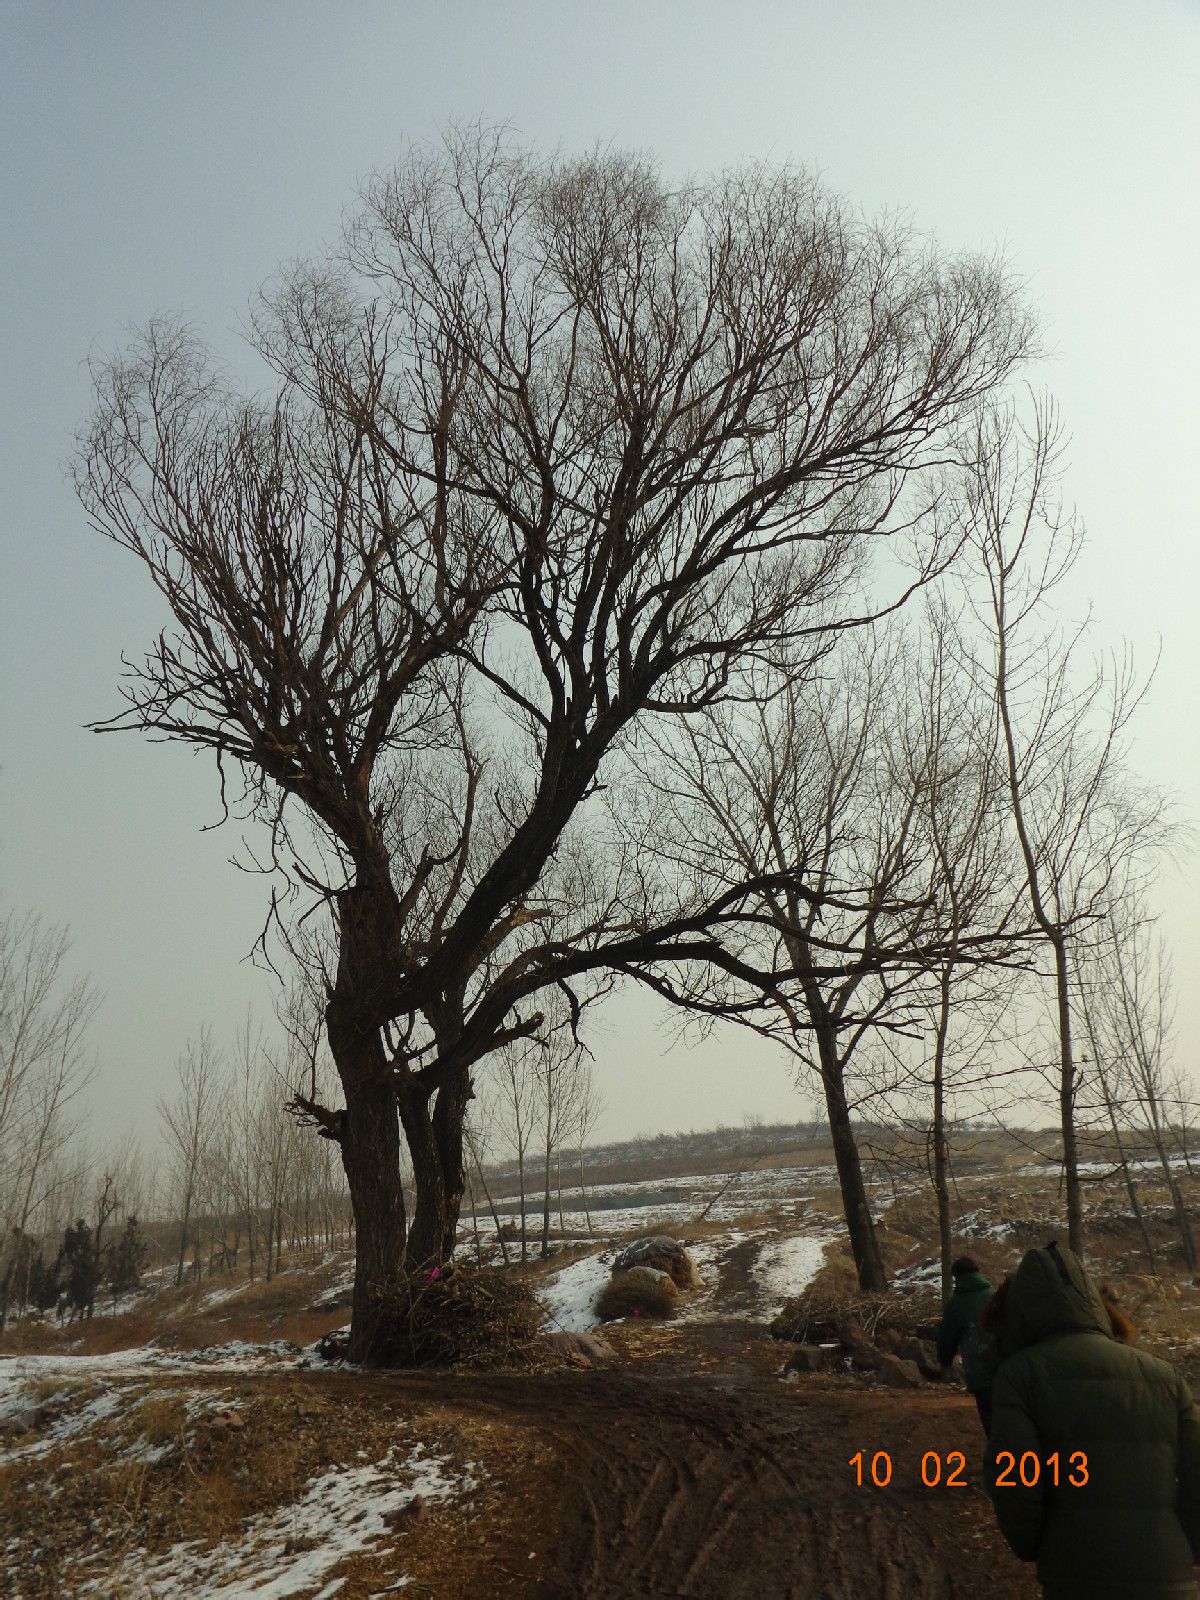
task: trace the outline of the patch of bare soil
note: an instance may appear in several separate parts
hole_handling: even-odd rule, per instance
[[[981,1485],[982,1441],[973,1405],[963,1394],[881,1392],[834,1377],[779,1381],[779,1348],[735,1321],[682,1330],[645,1330],[655,1345],[623,1370],[572,1374],[462,1377],[449,1386],[424,1376],[391,1380],[414,1401],[436,1386],[443,1406],[476,1419],[488,1417],[548,1443],[554,1462],[554,1505],[522,1569],[510,1561],[508,1587],[489,1589],[479,1568],[442,1566],[437,1594],[579,1597],[584,1600],[640,1596],[823,1600],[955,1600],[1034,1600],[1038,1584],[1002,1545]],[[965,1486],[926,1488],[921,1479],[921,1456],[931,1451],[944,1461],[953,1449],[967,1458]],[[882,1451],[892,1459],[892,1477],[886,1489],[870,1484],[869,1462]],[[860,1488],[850,1458],[865,1451],[866,1481]]]
[[[235,1404],[245,1425],[230,1432],[195,1412],[187,1422],[167,1392],[156,1402],[143,1383],[100,1430],[38,1460],[14,1460],[0,1475],[6,1543],[25,1597],[118,1594],[110,1578],[131,1551],[163,1549],[178,1540],[229,1540],[249,1516],[295,1500],[315,1473],[384,1454],[397,1440],[419,1440],[454,1461],[474,1463],[477,1486],[467,1497],[398,1521],[387,1538],[337,1565],[342,1600],[364,1600],[404,1580],[403,1593],[475,1600],[497,1597],[692,1597],[817,1600],[953,1600],[1034,1600],[1036,1583],[1002,1546],[980,1485],[982,1443],[973,1407],[962,1393],[877,1391],[864,1380],[825,1374],[780,1381],[784,1349],[742,1318],[691,1325],[614,1324],[608,1331],[623,1363],[605,1370],[534,1373],[374,1373],[281,1370],[196,1379],[217,1405]],[[919,1473],[923,1453],[962,1450],[968,1464],[964,1488],[926,1488]],[[153,1467],[129,1459],[125,1434],[173,1440],[172,1450]],[[891,1457],[888,1487],[873,1487],[868,1463],[882,1451]],[[862,1487],[850,1462],[859,1450],[868,1466]]]

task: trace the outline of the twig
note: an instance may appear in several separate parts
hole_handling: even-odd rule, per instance
[[[694,1224],[704,1221],[711,1209],[731,1185],[741,1176],[744,1169],[740,1169],[731,1175],[694,1220]]]

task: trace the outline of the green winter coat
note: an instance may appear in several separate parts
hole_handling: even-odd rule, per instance
[[[1184,1380],[1168,1363],[1117,1341],[1097,1290],[1071,1250],[1055,1247],[1027,1252],[1010,1284],[998,1339],[1000,1362],[993,1388],[993,1413],[986,1476],[1001,1531],[1020,1559],[1035,1562],[1047,1600],[1195,1600],[1197,1589],[1192,1564],[1200,1555],[1200,1418]],[[1041,1462],[1036,1484],[1021,1486],[1018,1464],[1031,1451]],[[1087,1483],[1073,1487],[1066,1479],[1080,1468],[1069,1459],[1080,1450],[1086,1454]],[[1010,1452],[1018,1465],[1007,1473],[1016,1486],[997,1484],[1001,1452]],[[1048,1457],[1058,1452],[1060,1485],[1054,1486]]]
[[[994,1292],[989,1280],[979,1272],[970,1272],[957,1278],[952,1294],[946,1304],[936,1340],[938,1361],[947,1368],[961,1348],[966,1389],[973,1394],[990,1386],[992,1375],[984,1363],[977,1317]]]

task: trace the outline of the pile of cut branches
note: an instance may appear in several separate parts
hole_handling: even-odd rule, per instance
[[[537,1365],[543,1356],[542,1325],[544,1313],[526,1281],[499,1268],[472,1268],[454,1265],[431,1269],[402,1280],[379,1292],[380,1333],[372,1354],[372,1365],[399,1367],[432,1366],[486,1369]]]
[[[885,1330],[905,1336],[918,1336],[940,1320],[942,1309],[940,1300],[933,1294],[900,1295],[839,1288],[813,1283],[797,1297],[788,1301],[770,1325],[770,1332],[774,1338],[797,1343],[817,1344],[838,1341],[846,1325],[857,1325],[870,1340]]]

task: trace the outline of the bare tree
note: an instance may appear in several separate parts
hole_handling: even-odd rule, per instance
[[[486,1175],[484,1164],[488,1157],[491,1122],[490,1118],[477,1120],[469,1114],[464,1123],[464,1141],[493,1220],[496,1238],[503,1262],[507,1264],[509,1259],[507,1242]]]
[[[1011,999],[1021,948],[1020,887],[1013,876],[1007,812],[1003,805],[998,716],[991,696],[982,696],[967,669],[960,641],[943,601],[927,606],[922,638],[911,659],[907,690],[894,713],[904,732],[896,743],[896,792],[917,794],[919,824],[929,861],[930,931],[935,948],[929,957],[928,1006],[933,1040],[921,1065],[927,1072],[928,1166],[937,1208],[942,1294],[952,1289],[952,1222],[948,1097],[996,1084],[997,1070],[991,1058],[1000,1012]],[[978,936],[983,929],[994,935],[980,961]]]
[[[546,1260],[550,1254],[551,1185],[552,1164],[560,1156],[572,1113],[572,1103],[575,1092],[574,1077],[580,1066],[581,1050],[560,1027],[543,1043],[534,1067],[539,1112],[542,1120],[542,1151],[543,1209],[540,1254]],[[560,1233],[563,1227],[560,1177],[558,1185]]]
[[[1067,638],[1041,621],[1046,605],[1074,562],[1082,539],[1082,526],[1062,507],[1058,487],[1063,440],[1053,408],[1042,402],[1026,427],[1014,409],[985,411],[978,426],[975,467],[963,511],[985,582],[980,614],[990,635],[991,658],[980,663],[993,689],[1000,721],[1006,787],[1031,914],[1051,954],[1054,997],[1055,1067],[1070,1245],[1083,1252],[1084,1226],[1076,1125],[1078,1066],[1073,1039],[1071,943],[1104,908],[1115,864],[1151,847],[1163,834],[1162,799],[1135,785],[1123,768],[1123,736],[1140,699],[1129,661],[1083,675],[1077,661],[1082,628]]]
[[[722,698],[738,665],[894,604],[947,558],[926,508],[965,415],[1005,380],[1030,345],[1029,321],[996,263],[943,257],[893,224],[866,225],[804,174],[757,169],[669,188],[647,160],[616,155],[544,162],[487,130],[469,129],[370,184],[339,259],[291,271],[261,305],[255,341],[279,379],[276,396],[260,404],[233,395],[185,332],[156,325],[132,354],[97,370],[95,415],[79,451],[78,489],[94,526],[138,556],[163,595],[176,627],[126,673],[127,712],[110,722],[205,746],[242,769],[249,807],[271,824],[268,866],[330,904],[336,955],[324,1014],[345,1108],[298,1096],[311,1120],[340,1146],[354,1207],[358,1251],[351,1353],[369,1358],[402,1255],[411,1268],[451,1250],[463,1188],[462,1129],[475,1064],[507,1041],[537,1034],[545,990],[581,1006],[597,973],[645,974],[665,962],[725,959],[710,930],[732,916],[738,895],[659,921],[637,902],[637,864],[591,837],[592,800],[645,715],[685,716]],[[907,533],[916,561],[872,607],[861,581],[875,534]],[[398,1173],[400,1126],[412,1158],[416,1208],[408,1225]]]
[[[1118,1088],[1098,1032],[1094,993],[1086,977],[1077,977],[1080,1006],[1090,1047],[1095,1086],[1108,1126],[1132,1213],[1137,1224],[1152,1274],[1158,1272],[1157,1257],[1145,1215],[1142,1209],[1129,1148],[1128,1129],[1122,1126],[1123,1120]],[[1080,954],[1075,951],[1077,965]]]
[[[187,1250],[190,1244],[198,1258],[198,1241],[193,1222],[201,1172],[215,1128],[222,1066],[209,1029],[203,1028],[197,1041],[189,1041],[177,1062],[178,1090],[172,1100],[161,1099],[158,1109],[169,1150],[180,1220],[180,1236],[175,1283],[182,1284]]]
[[[585,1059],[576,1070],[574,1086],[575,1092],[572,1108],[573,1131],[577,1140],[578,1167],[580,1196],[584,1210],[586,1227],[589,1234],[593,1232],[585,1169],[585,1152],[588,1140],[604,1110],[604,1101],[597,1088],[590,1060]]]
[[[47,926],[37,914],[9,909],[0,920],[0,1225],[0,1283],[0,1329],[7,1318],[12,1275],[7,1269],[8,1255],[27,1234],[54,1193],[56,1162],[73,1130],[67,1115],[71,1103],[88,1082],[93,1068],[85,1053],[85,1032],[100,1002],[88,979],[69,978],[64,968],[71,941],[65,930]]]
[[[1168,1116],[1172,1011],[1170,963],[1140,893],[1110,903],[1104,923],[1102,939],[1088,964],[1086,977],[1089,1035],[1106,1114],[1117,1140],[1121,1123],[1132,1132],[1139,1146],[1147,1141],[1171,1200],[1185,1264],[1193,1274],[1197,1266],[1196,1247],[1189,1215],[1173,1164],[1176,1151]],[[1128,1157],[1117,1143],[1129,1187]]]
[[[494,1055],[491,1062],[493,1085],[493,1116],[497,1127],[516,1160],[520,1219],[519,1229],[521,1262],[528,1260],[527,1185],[527,1161],[535,1132],[539,1086],[538,1077],[538,1047],[527,1040],[510,1041]]]
[[[822,680],[812,683],[790,668],[757,671],[740,702],[648,736],[641,777],[653,802],[643,821],[643,837],[664,839],[663,855],[688,877],[759,882],[757,925],[743,934],[745,970],[790,971],[767,989],[700,968],[691,973],[691,987],[662,984],[668,999],[704,1014],[732,1018],[777,1038],[821,1083],[850,1241],[863,1288],[886,1285],[854,1129],[855,1099],[851,1068],[860,1045],[877,1029],[917,1027],[917,987],[926,962],[916,953],[930,936],[929,858],[919,830],[922,777],[897,771],[891,744],[895,736],[894,699],[906,687],[900,654],[881,637],[858,637],[826,662]],[[755,958],[749,940],[768,946]],[[787,955],[782,963],[772,953],[777,944]]]

